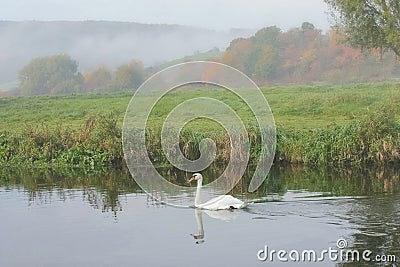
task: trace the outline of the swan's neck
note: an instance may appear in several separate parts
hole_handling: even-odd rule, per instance
[[[197,180],[197,187],[195,199],[195,206],[198,206],[200,203],[200,198],[202,183],[202,179],[198,179],[200,180]]]

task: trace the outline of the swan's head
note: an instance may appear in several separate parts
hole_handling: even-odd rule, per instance
[[[191,181],[197,180],[195,181],[201,180],[203,179],[202,175],[199,173],[194,173],[190,179],[189,178],[188,183],[193,182]]]

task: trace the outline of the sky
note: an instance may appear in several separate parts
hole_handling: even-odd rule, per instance
[[[193,26],[211,29],[224,30],[235,28],[256,29],[268,26],[275,25],[284,30],[300,26],[302,22],[307,21],[312,23],[319,29],[327,30],[329,26],[327,7],[323,0],[201,0],[80,0],[1,0],[0,20],[24,21],[29,20],[47,21],[60,20],[74,21],[91,20],[124,21],[155,24],[176,24]]]

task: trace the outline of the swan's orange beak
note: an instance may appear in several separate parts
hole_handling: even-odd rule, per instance
[[[186,182],[189,183],[190,183],[195,180],[195,177],[193,176]]]

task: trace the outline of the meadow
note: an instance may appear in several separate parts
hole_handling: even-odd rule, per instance
[[[395,163],[400,160],[400,123],[400,83],[378,83],[372,84],[295,86],[278,86],[261,88],[272,110],[277,128],[277,152],[275,160],[279,162],[316,165],[337,164],[378,164]],[[124,114],[133,92],[122,93],[58,96],[41,96],[0,98],[0,161],[4,164],[13,163],[26,163],[84,165],[91,166],[123,164],[123,157],[121,147],[121,129]],[[250,141],[256,145],[258,132],[254,128],[255,120],[250,110],[241,99],[221,88],[198,87],[189,89],[179,88],[168,94],[157,103],[149,118],[149,148],[158,163],[164,161],[157,134],[168,113],[177,105],[188,99],[204,96],[221,100],[234,109],[254,135]],[[221,148],[229,147],[224,130],[221,126],[208,120],[196,120],[187,124],[182,132],[181,148],[190,143],[189,159],[198,156],[197,145],[201,138],[211,134]],[[260,148],[253,148],[251,157],[256,158]],[[227,160],[227,156],[221,156],[220,160]]]
[[[326,85],[310,86],[293,86],[261,88],[274,114],[276,125],[285,129],[309,129],[325,127],[332,124],[344,125],[356,119],[364,118],[369,115],[380,111],[384,108],[390,108],[396,115],[400,117],[400,84],[393,83],[383,84],[361,84],[337,86]],[[117,114],[119,118],[119,123],[122,123],[123,115],[132,96],[133,92],[122,92],[124,93],[57,96],[41,96],[0,98],[0,130],[16,132],[33,125],[44,123],[50,126],[61,125],[77,129],[83,125],[91,116],[105,115],[111,113]],[[197,89],[187,92],[180,90],[167,95],[160,104],[165,112],[178,103],[194,97],[207,96],[222,100],[235,107],[239,101],[236,97],[229,99],[224,90],[212,89]]]

